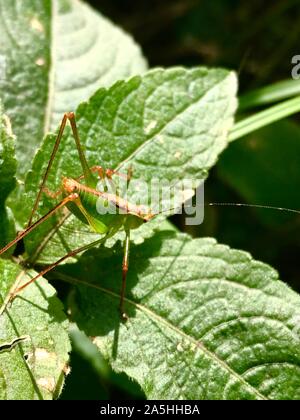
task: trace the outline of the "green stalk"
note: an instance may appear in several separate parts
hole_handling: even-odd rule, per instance
[[[256,89],[247,93],[243,95],[239,98],[239,110],[244,111],[258,106],[262,106],[270,103],[279,101],[290,97],[295,96],[300,94],[300,79],[298,80],[285,80],[262,88]]]
[[[299,97],[293,98],[271,107],[265,110],[259,112],[236,123],[233,128],[229,135],[229,141],[233,141],[238,139],[252,132],[272,123],[294,114],[300,111],[300,95]]]

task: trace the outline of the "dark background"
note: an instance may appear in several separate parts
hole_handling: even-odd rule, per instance
[[[130,33],[141,46],[150,67],[182,65],[189,66],[221,66],[235,70],[239,73],[240,94],[282,80],[291,78],[291,57],[300,53],[299,41],[300,35],[300,3],[295,0],[269,1],[254,0],[250,1],[224,0],[174,0],[155,1],[137,0],[89,0],[90,4]],[[296,116],[291,120],[280,122],[235,142],[224,152],[215,168],[211,172],[205,188],[206,202],[238,202],[294,208],[300,208],[300,132]],[[205,212],[205,220],[201,226],[187,229],[179,216],[173,220],[178,227],[196,236],[212,236],[233,247],[247,250],[256,258],[270,264],[279,271],[281,279],[300,292],[299,268],[300,242],[300,216],[292,213],[236,207],[208,207]],[[143,398],[142,391],[124,375],[117,375],[109,372],[103,375],[75,346],[71,361],[72,371],[61,398],[75,399],[128,398]]]

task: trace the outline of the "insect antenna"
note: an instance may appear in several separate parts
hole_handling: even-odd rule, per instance
[[[283,207],[271,206],[272,205],[254,204],[243,203],[217,202],[212,202],[210,203],[206,203],[205,206],[229,206],[246,207],[264,209],[265,209],[288,212],[298,214],[300,214],[300,210]]]
[[[233,207],[231,206],[238,207],[243,207],[263,209],[273,210],[277,211],[288,212],[296,214],[300,214],[300,210],[283,207],[279,207],[275,206],[259,204],[238,203],[226,202],[209,202],[207,203],[202,204],[199,206],[210,207],[216,206],[223,207]],[[164,214],[165,213],[169,213],[176,214],[175,212],[173,213],[174,210],[178,211],[183,209],[184,210],[191,208],[192,208],[196,209],[197,205],[189,205],[187,206],[183,202],[181,206],[178,205],[168,209],[163,210],[155,214],[156,215]]]

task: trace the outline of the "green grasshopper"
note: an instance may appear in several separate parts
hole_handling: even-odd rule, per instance
[[[96,187],[99,180],[110,179],[114,175],[127,179],[127,187],[133,174],[130,167],[126,175],[110,169],[105,170],[100,166],[89,167],[80,141],[74,113],[70,112],[64,115],[58,132],[52,152],[35,201],[25,230],[19,233],[17,237],[0,250],[0,255],[4,253],[15,244],[26,236],[42,223],[65,206],[79,219],[89,225],[92,231],[104,235],[101,239],[71,251],[57,261],[45,268],[37,275],[24,284],[14,290],[11,295],[11,300],[26,287],[34,282],[67,259],[85,251],[103,242],[121,229],[125,230],[124,253],[122,267],[122,284],[120,296],[120,312],[123,319],[128,319],[124,310],[124,300],[129,262],[130,234],[131,229],[135,229],[152,219],[156,214],[152,213],[146,206],[132,204],[116,194],[98,191]],[[46,182],[68,121],[70,122],[83,173],[78,179],[63,177],[61,189],[54,194],[46,189]],[[45,215],[33,223],[33,218],[37,210],[43,191],[52,197],[62,196],[62,200]],[[119,212],[115,214],[100,214],[97,210],[97,202],[105,207],[109,204],[113,204]]]
[[[67,259],[83,252],[95,246],[103,243],[121,229],[125,230],[124,252],[122,266],[122,282],[119,307],[122,319],[126,320],[127,316],[124,310],[124,301],[126,286],[126,279],[129,265],[130,231],[153,219],[157,214],[152,212],[147,206],[133,204],[118,195],[96,189],[99,180],[112,180],[113,175],[126,179],[128,185],[132,176],[132,169],[127,170],[127,174],[119,173],[111,169],[105,169],[100,166],[89,167],[80,141],[74,112],[64,114],[50,158],[31,212],[26,229],[19,233],[17,237],[0,250],[0,255],[4,253],[63,207],[67,207],[77,218],[89,225],[92,231],[104,235],[102,238],[69,252],[58,260],[45,268],[37,275],[11,292],[9,299],[11,300],[30,284],[34,282]],[[83,172],[78,178],[63,178],[61,188],[57,193],[50,192],[46,187],[46,182],[62,138],[66,125],[69,120]],[[61,194],[62,200],[45,215],[33,223],[33,218],[37,210],[43,191],[54,199]],[[239,206],[264,208],[287,211],[300,214],[298,210],[260,205],[237,203],[208,203],[207,206]],[[104,208],[110,203],[121,211],[116,214],[100,214],[97,210],[98,199]]]

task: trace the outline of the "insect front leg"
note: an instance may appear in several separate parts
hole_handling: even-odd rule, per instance
[[[46,187],[45,188],[44,186],[43,191],[46,195],[52,199],[55,199],[62,195],[63,191],[61,188],[58,190],[54,192],[50,190]]]
[[[91,172],[97,172],[100,179],[104,180],[105,178],[109,180],[114,187],[114,184],[112,178],[114,176],[116,176],[127,181],[127,189],[128,187],[133,173],[132,166],[129,167],[126,174],[121,173],[112,169],[104,169],[103,167],[99,166],[95,166],[91,168],[90,167]],[[115,193],[119,194],[118,189]]]

